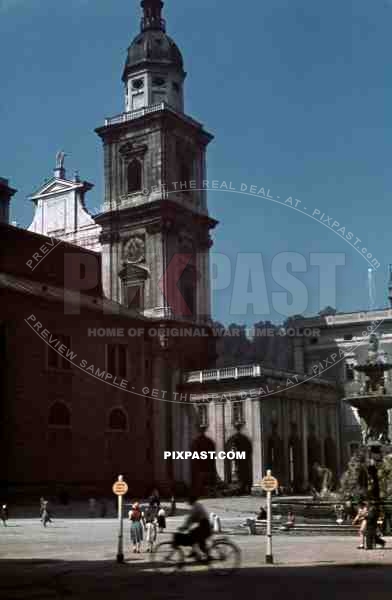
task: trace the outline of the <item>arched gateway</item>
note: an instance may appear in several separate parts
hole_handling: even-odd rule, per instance
[[[207,459],[198,459],[192,460],[192,490],[195,494],[200,495],[208,493],[209,489],[215,487],[217,479],[215,460],[209,454]],[[213,441],[202,432],[193,442],[191,446],[191,451],[199,454],[202,452],[215,452],[216,448]]]
[[[228,440],[225,446],[226,455],[232,451],[243,454],[245,458],[237,459],[238,458],[230,459],[226,458],[225,463],[225,482],[229,484],[238,486],[238,492],[246,494],[251,493],[252,481],[252,445],[249,439],[244,435],[240,433],[237,433]]]

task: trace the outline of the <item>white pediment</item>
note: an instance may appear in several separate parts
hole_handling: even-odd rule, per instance
[[[29,198],[32,200],[38,199],[40,198],[50,196],[54,194],[64,193],[68,193],[76,189],[80,188],[83,184],[79,182],[73,182],[71,181],[53,178],[53,179],[47,182]]]

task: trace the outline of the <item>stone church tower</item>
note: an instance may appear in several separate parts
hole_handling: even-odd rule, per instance
[[[208,214],[206,195],[203,182],[206,178],[206,147],[213,138],[201,124],[184,114],[184,82],[186,75],[180,50],[166,32],[166,24],[162,16],[163,1],[158,0],[144,0],[141,4],[143,11],[140,34],[135,38],[129,48],[122,79],[124,84],[125,112],[105,121],[105,125],[96,130],[104,144],[105,192],[104,211],[94,219],[102,227],[103,281],[105,294],[111,299],[129,307],[135,308],[148,317],[206,323],[210,318],[209,250],[212,244],[208,232],[217,224]]]
[[[158,326],[167,327],[181,323],[194,326],[207,324],[211,319],[209,250],[212,245],[209,232],[218,224],[208,214],[206,192],[203,183],[206,179],[206,149],[213,136],[184,112],[184,83],[186,75],[180,50],[166,32],[166,24],[162,16],[163,1],[159,0],[144,0],[141,4],[143,11],[140,32],[129,47],[122,78],[125,104],[123,114],[105,120],[105,125],[96,130],[103,142],[105,190],[103,211],[93,219],[101,228],[103,287],[107,297],[158,322]],[[154,432],[154,469],[156,485],[162,490],[172,482],[190,482],[191,475],[188,461],[164,461],[164,451],[171,449],[184,450],[191,448],[193,432],[193,406],[170,402],[157,401],[151,403],[151,425]],[[152,345],[152,385],[157,390],[164,390],[168,399],[174,399],[184,369],[207,367],[207,340],[170,338]]]

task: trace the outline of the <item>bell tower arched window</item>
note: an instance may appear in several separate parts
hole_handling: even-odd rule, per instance
[[[124,411],[120,408],[115,408],[110,412],[109,419],[109,429],[115,431],[127,431],[128,427],[128,422],[127,417]]]
[[[128,194],[134,193],[140,191],[142,188],[142,166],[140,160],[134,159],[128,164],[127,169],[127,190]]]
[[[64,403],[60,402],[55,402],[50,409],[49,414],[48,424],[52,427],[71,427],[71,417],[70,412],[68,408]]]

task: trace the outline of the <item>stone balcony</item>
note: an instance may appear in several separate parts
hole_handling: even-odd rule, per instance
[[[261,364],[248,365],[198,371],[191,371],[184,374],[183,384],[218,382],[233,379],[235,380],[248,378],[267,377],[271,377],[278,379],[286,380],[295,377],[301,382],[309,379],[313,379],[319,383],[325,384],[331,387],[331,381],[326,379],[317,378],[303,374],[299,375],[295,371],[280,370],[265,367]]]
[[[201,371],[195,371],[189,372],[184,375],[184,383],[204,383],[212,381],[218,381],[230,379],[237,379],[245,377],[257,377],[261,375],[261,365],[246,365],[248,366],[229,367],[218,369],[213,369]]]
[[[188,122],[194,126],[200,128],[201,124],[184,114],[179,112],[166,102],[163,102],[132,111],[128,112],[125,112],[110,118],[106,118],[104,123],[105,127],[115,125],[121,124],[138,119],[151,114],[167,111]]]

